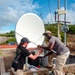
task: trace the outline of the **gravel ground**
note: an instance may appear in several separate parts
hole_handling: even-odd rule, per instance
[[[3,58],[6,71],[11,68],[11,65],[13,60],[15,56],[15,49],[5,49],[7,50],[3,50],[2,53]]]

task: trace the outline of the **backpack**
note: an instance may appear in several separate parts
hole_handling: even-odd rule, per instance
[[[16,52],[16,56],[20,56],[21,52],[21,51],[17,46]]]
[[[17,46],[16,51],[16,57],[14,58],[14,62],[17,63],[18,63],[18,60],[21,54],[21,51]]]

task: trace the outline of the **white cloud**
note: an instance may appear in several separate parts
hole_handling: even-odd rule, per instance
[[[36,3],[33,4],[33,0],[0,0],[0,29],[4,26],[14,24],[15,25],[19,18],[24,14],[28,12],[32,12],[39,13],[35,10],[41,7]]]
[[[3,15],[0,15],[1,19],[5,21],[3,22],[11,22],[11,23],[16,21],[17,18],[18,20],[18,15],[17,17],[18,12],[12,8],[10,7],[8,7],[6,11],[1,14]]]
[[[44,20],[44,23],[46,24],[50,23],[48,24],[53,23],[54,23],[54,15],[51,13],[49,13]]]
[[[67,10],[67,22],[68,20],[71,24],[75,24],[75,16],[74,18],[75,15],[75,11],[71,10]]]

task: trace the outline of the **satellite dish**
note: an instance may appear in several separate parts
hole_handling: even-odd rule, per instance
[[[20,42],[20,40],[24,37],[26,37],[32,42],[28,44],[28,47],[36,47],[38,45],[42,45],[44,40],[44,36],[42,35],[45,31],[44,25],[42,21],[39,16],[35,15],[37,14],[30,13],[26,13],[28,14],[25,14],[18,20],[15,31],[15,35],[18,45]]]
[[[61,27],[61,31],[64,32],[68,32],[69,28],[67,25],[62,25]]]

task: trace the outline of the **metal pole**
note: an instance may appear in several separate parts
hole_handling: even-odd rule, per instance
[[[20,34],[16,32],[15,33],[22,37],[25,37]],[[37,44],[31,41],[30,42],[32,43],[37,46],[39,46]],[[56,53],[56,51],[52,50],[52,52]]]
[[[66,32],[64,32],[64,43],[66,47]],[[66,12],[64,15],[64,22],[65,20],[64,24],[66,27]],[[66,6],[67,0],[64,0],[64,8],[66,11]]]

